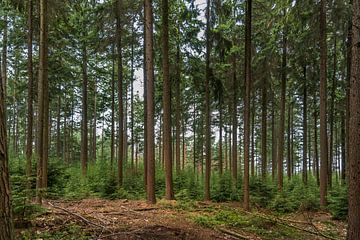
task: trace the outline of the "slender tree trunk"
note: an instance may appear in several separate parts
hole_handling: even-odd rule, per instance
[[[349,194],[348,227],[348,231],[347,240],[353,240],[360,239],[360,204],[359,206],[360,198],[360,147],[359,149],[360,141],[360,113],[359,109],[360,103],[360,33],[359,25],[360,26],[360,0],[353,0],[352,7],[352,37],[351,50],[352,54],[351,63],[350,96],[350,101],[349,142],[349,153],[348,157],[349,163]]]
[[[262,106],[261,125],[261,163],[262,169],[261,167],[262,173],[262,179],[264,183],[266,181],[267,171],[267,102],[268,104],[267,95],[267,90],[266,81],[264,81],[262,89],[261,88],[262,94]]]
[[[131,44],[131,80],[130,78],[131,84],[131,96],[130,94],[131,102],[131,126],[131,169],[134,169],[134,143],[135,145],[134,136],[134,92],[134,43],[135,39],[134,34],[134,28],[135,20],[133,19],[131,30],[131,34],[132,39]]]
[[[148,152],[148,136],[147,138],[148,131],[147,126],[148,122],[147,120],[148,116],[147,111],[148,107],[147,98],[148,86],[146,60],[147,62],[147,56],[146,58],[147,51],[147,47],[148,43],[146,42],[147,32],[149,30],[146,24],[145,14],[144,12],[144,26],[143,32],[144,36],[144,44],[143,49],[144,47],[143,66],[143,71],[144,77],[143,75],[144,81],[144,94],[143,92],[144,98],[144,149],[143,157],[144,173],[144,182],[145,188],[147,185],[147,176],[148,172],[147,168],[148,166],[147,161],[148,155],[147,150]],[[153,5],[152,4],[151,0],[150,1],[144,0],[144,11],[145,12],[146,4],[151,5]],[[151,22],[152,20],[152,15],[151,17]],[[152,8],[151,11],[152,13]]]
[[[340,135],[341,141],[341,181],[344,185],[346,182],[346,144],[345,123],[345,111],[341,111],[341,137]]]
[[[3,32],[2,51],[2,62],[1,60],[2,69],[1,73],[2,77],[2,82],[4,89],[3,88],[4,94],[4,105],[6,109],[7,88],[7,58],[8,32],[8,21],[6,13],[5,14],[3,21],[4,25],[3,28]]]
[[[46,80],[43,85],[44,89],[44,125],[43,135],[44,133],[43,142],[43,179],[43,186],[44,190],[46,190],[48,181],[48,169],[49,149],[49,145],[51,133],[50,134],[51,128],[51,119],[49,107],[49,84],[48,80]],[[46,65],[48,64],[46,61]],[[47,57],[46,60],[47,62]]]
[[[255,95],[254,98],[252,100],[251,117],[251,177],[254,177],[255,175]]]
[[[122,55],[122,24],[123,4],[122,0],[117,0],[116,19],[116,26],[117,32],[116,30],[117,44],[117,67],[118,97],[118,122],[119,132],[118,137],[119,135],[118,158],[118,171],[117,178],[119,187],[123,185],[123,169],[124,147],[123,135],[124,133],[124,124],[123,101],[123,65],[122,60],[123,62]]]
[[[327,87],[327,55],[326,32],[326,4],[325,0],[321,0],[320,3],[320,66],[320,158],[321,162],[320,167],[320,206],[324,208],[327,204],[327,195],[328,173],[328,156],[327,120],[326,104],[327,100],[327,93],[326,95]]]
[[[278,139],[277,148],[278,146],[277,155],[277,165],[278,191],[282,192],[283,186],[283,169],[284,147],[284,138],[285,120],[285,116],[286,94],[286,81],[287,75],[286,71],[287,63],[287,39],[286,34],[284,29],[283,32],[283,48],[282,59],[281,82],[281,90],[280,111],[280,115],[279,128]]]
[[[302,179],[304,184],[307,185],[308,178],[307,169],[307,149],[308,145],[307,142],[308,138],[307,133],[307,90],[307,71],[306,66],[303,67],[304,77],[303,96],[303,172]]]
[[[237,127],[238,129],[237,122],[237,92],[236,71],[236,59],[234,53],[232,56],[232,85],[233,89],[232,104],[232,149],[231,153],[232,171],[232,175],[233,181],[236,186],[237,183],[237,155],[238,151],[237,146]]]
[[[60,160],[61,154],[61,138],[60,134],[61,124],[61,97],[59,93],[57,101],[57,114],[56,131],[56,155]]]
[[[92,143],[93,143],[92,147],[93,151],[93,161],[96,162],[97,154],[97,135],[96,136],[97,128],[97,86],[96,79],[94,79],[94,105],[93,122],[93,139]]]
[[[275,122],[276,122],[275,115],[275,99],[272,100],[271,120],[271,124],[272,130],[271,129],[272,135],[272,181],[274,182],[275,180],[277,168],[277,163],[276,159],[277,153],[277,140]],[[275,96],[272,97],[275,98]]]
[[[182,168],[180,169],[185,170],[186,154],[186,144],[185,139],[186,129],[185,120],[183,117],[182,124]]]
[[[176,137],[176,143],[175,147],[176,151],[175,157],[176,157],[175,163],[176,161],[176,173],[179,174],[180,172],[181,165],[180,158],[180,144],[181,124],[181,104],[180,99],[181,89],[180,83],[181,79],[180,66],[180,47],[178,44],[177,48],[176,59],[176,87],[175,91],[176,105],[176,118],[175,116],[176,122],[176,129],[175,133]]]
[[[333,73],[331,93],[330,111],[329,115],[330,129],[329,154],[328,178],[328,184],[331,189],[332,186],[332,171],[333,161],[334,153],[333,155],[334,147],[334,107],[335,101],[336,81],[336,73],[337,57],[336,48],[337,50],[336,34],[334,37],[334,46],[333,67]]]
[[[222,106],[222,99],[220,99],[219,102],[219,152],[218,156],[219,164],[219,169],[220,177],[223,173],[223,150],[222,152],[223,146],[223,128],[222,111],[223,113]]]
[[[210,0],[207,0],[206,13],[206,48],[205,81],[205,114],[206,118],[205,125],[205,151],[206,159],[205,163],[206,167],[205,178],[205,187],[204,185],[205,191],[204,198],[206,201],[210,201],[210,185],[211,163],[211,121],[210,98],[210,49],[211,45],[210,40]]]
[[[112,69],[111,88],[111,129],[110,148],[110,168],[112,169],[113,167],[115,151],[115,44],[113,44],[112,49]]]
[[[319,167],[320,169],[319,162],[318,145],[318,139],[317,122],[317,111],[315,108],[314,113],[314,164],[315,164],[314,168],[315,172],[314,175],[316,176],[317,184],[318,185],[320,185],[320,180]],[[316,101],[315,99],[314,101]]]
[[[0,240],[11,240],[15,239],[12,215],[11,200],[11,196],[9,174],[9,163],[7,143],[5,104],[4,82],[0,74],[0,194],[0,210],[1,214],[0,221]],[[1,71],[1,64],[0,66],[0,73]]]
[[[42,189],[44,186],[44,172],[43,168],[45,164],[44,153],[47,149],[44,149],[45,136],[44,132],[48,131],[46,122],[48,121],[48,118],[45,118],[46,114],[45,115],[46,108],[45,104],[46,98],[46,93],[45,89],[47,84],[48,78],[48,45],[47,41],[48,37],[47,7],[47,1],[43,0],[40,0],[40,35],[39,58],[39,69],[38,92],[38,143],[38,148],[37,153],[38,157],[37,162],[37,171],[36,196],[38,204],[42,204],[43,191]]]
[[[292,126],[291,111],[292,105],[291,100],[289,97],[288,106],[288,124],[287,124],[288,129],[287,138],[288,136],[287,147],[288,148],[287,151],[288,154],[287,159],[287,173],[288,179],[290,182],[292,175],[292,168],[291,164],[292,160],[292,153],[291,149],[292,145],[291,146],[292,140]]]
[[[250,209],[249,196],[249,164],[250,130],[250,108],[251,86],[251,33],[252,21],[251,23],[252,15],[252,0],[247,0],[246,3],[245,38],[245,89],[244,112],[244,189],[243,187],[244,195],[243,205],[244,209],[248,211]]]
[[[33,77],[33,60],[32,56],[33,52],[32,50],[33,40],[33,0],[28,0],[28,31],[27,48],[28,52],[27,61],[28,85],[27,108],[27,120],[26,153],[26,169],[27,183],[26,187],[29,192],[28,196],[30,201],[31,197],[30,191],[31,187],[31,182],[30,178],[32,174],[32,165],[33,143],[33,117],[34,113],[33,106],[33,97],[34,93],[33,92],[34,88]]]
[[[166,185],[166,189],[165,198],[169,200],[173,199],[172,176],[172,161],[171,126],[171,87],[169,69],[169,20],[169,11],[168,0],[162,0],[162,35],[163,67],[163,109],[164,107],[163,115],[164,121],[163,129],[164,127],[163,133],[164,147],[163,145],[166,179],[165,183]]]
[[[84,44],[82,51],[82,78],[83,76],[82,82],[83,86],[82,87],[82,112],[81,133],[81,160],[82,176],[86,176],[87,172],[88,154],[88,103],[87,99],[88,87],[87,64],[87,50],[85,45]]]
[[[146,157],[147,173],[147,202],[151,204],[156,204],[155,191],[155,167],[154,144],[154,63],[153,40],[153,23],[152,0],[145,0],[145,29],[146,27],[145,36],[146,49],[145,54],[147,91],[146,96],[147,107],[146,111],[147,119],[146,129],[147,147]]]

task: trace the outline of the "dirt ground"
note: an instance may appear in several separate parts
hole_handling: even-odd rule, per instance
[[[207,205],[213,208],[220,207],[220,204],[210,203],[201,203],[199,208],[191,211],[184,211],[170,207],[177,202],[167,202],[164,204],[148,205],[145,201],[123,200],[86,199],[78,201],[46,201],[44,206],[47,210],[46,213],[40,215],[32,220],[32,231],[35,233],[48,232],[46,236],[31,238],[35,235],[33,234],[28,238],[33,239],[105,239],[109,240],[118,239],[149,239],[172,240],[184,239],[193,240],[202,240],[217,239],[221,240],[246,239],[252,239],[257,240],[262,238],[251,232],[244,232],[239,229],[234,233],[230,228],[228,233],[226,233],[227,229],[211,228],[207,228],[195,223],[191,218],[194,214],[201,215],[202,213],[206,214]],[[331,218],[325,213],[318,213],[310,216],[315,223],[321,221],[326,222]],[[308,220],[309,214],[298,214],[293,216],[289,216],[293,219],[294,224]],[[320,236],[314,236],[305,232],[303,233],[309,236],[305,239],[327,239]],[[345,231],[344,226],[338,225],[339,231]],[[317,229],[325,230],[321,224],[318,224]],[[69,232],[70,226],[76,226],[73,230]],[[62,231],[62,235],[55,234]],[[24,230],[18,229],[18,233]],[[284,239],[293,239],[291,238],[281,238]],[[341,233],[338,235],[345,235]]]

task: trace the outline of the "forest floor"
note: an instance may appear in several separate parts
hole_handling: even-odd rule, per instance
[[[189,239],[201,239],[205,240],[214,239],[224,240],[243,239],[251,239],[255,240],[266,239],[345,239],[346,231],[346,224],[341,221],[332,220],[330,214],[323,212],[301,212],[285,215],[276,215],[265,210],[255,209],[250,212],[243,211],[237,203],[183,202],[161,200],[155,205],[149,205],[144,201],[136,200],[109,200],[93,198],[76,201],[45,201],[43,212],[24,225],[17,225],[17,235],[19,239],[104,239],[108,240],[117,239],[162,239],[166,240]]]

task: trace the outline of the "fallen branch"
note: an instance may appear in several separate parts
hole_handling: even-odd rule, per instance
[[[242,235],[239,233],[223,228],[216,228],[220,231],[227,234],[237,238],[240,239],[250,240],[252,238],[250,238],[246,236]]]
[[[133,209],[133,211],[149,211],[162,209],[158,207],[149,207],[147,208],[141,208]]]
[[[285,226],[294,228],[298,230],[306,232],[317,236],[321,236],[321,237],[333,240],[337,240],[339,239],[323,234],[322,232],[318,231],[317,232],[299,227],[290,223],[287,223],[284,219],[273,217],[273,218],[266,216],[265,216],[261,214],[252,213],[248,212],[249,213],[264,219],[280,224]]]
[[[118,232],[102,236],[99,236],[96,240],[106,239],[107,238],[115,236],[124,235],[128,235],[135,234],[140,231],[138,230],[132,230],[134,231]]]
[[[80,215],[81,214],[74,213],[64,208],[57,206],[56,206],[50,202],[48,202],[49,205],[54,208],[57,209],[61,210],[69,214],[77,217],[78,218],[79,218],[86,223],[108,231],[108,232],[112,232],[106,228],[106,227],[93,222]]]

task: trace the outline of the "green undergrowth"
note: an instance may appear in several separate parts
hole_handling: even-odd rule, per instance
[[[47,199],[59,199],[76,200],[88,198],[123,199],[135,200],[140,199],[145,199],[144,174],[143,165],[139,165],[138,169],[131,169],[125,162],[123,182],[119,188],[116,165],[110,166],[109,161],[99,160],[88,164],[86,177],[82,177],[80,164],[66,164],[57,158],[50,158],[48,169],[48,187],[45,193]],[[284,180],[283,192],[278,192],[276,184],[271,180],[270,176],[264,181],[259,177],[250,177],[250,201],[253,207],[268,209],[279,214],[301,211],[319,211],[319,188],[314,177],[310,173],[308,183],[304,186],[300,175],[293,176],[291,180]],[[13,193],[14,210],[15,214],[26,217],[36,214],[40,208],[26,202],[27,195],[35,196],[36,176],[35,158],[33,162],[32,175],[29,179],[25,176],[25,159],[20,158],[10,160],[11,181]],[[195,173],[192,168],[186,168],[176,175],[174,171],[173,183],[174,193],[177,203],[174,207],[180,210],[190,210],[196,205],[196,201],[202,201],[204,196],[204,176],[200,173]],[[240,203],[243,199],[242,176],[238,175],[238,181],[234,181],[229,171],[225,171],[221,176],[215,170],[211,175],[210,193],[213,202],[228,202],[235,201]],[[328,210],[338,219],[343,219],[347,214],[347,191],[344,185],[335,184],[329,194],[329,205]],[[165,194],[165,176],[164,169],[160,166],[156,166],[155,188],[157,198],[161,199]],[[28,192],[25,185],[29,180],[33,189]]]
[[[250,213],[241,212],[235,209],[228,209],[224,208],[226,209],[216,210],[213,212],[205,214],[202,213],[192,217],[193,221],[198,224],[204,227],[216,229],[217,228],[222,228],[231,229],[234,231],[238,230],[242,232],[254,234],[264,239],[306,239],[306,236],[303,236],[303,233],[290,228],[279,225],[276,222],[258,217]]]

